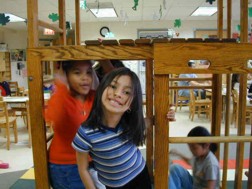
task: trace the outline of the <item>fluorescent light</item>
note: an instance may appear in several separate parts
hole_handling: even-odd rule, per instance
[[[9,13],[4,13],[6,18],[8,15],[9,17],[10,22],[23,22],[26,20],[22,18]]]
[[[98,18],[106,18],[117,17],[117,15],[114,9],[115,8],[101,8],[99,9],[90,9],[91,12]]]
[[[199,7],[190,15],[193,16],[211,16],[217,12],[217,7]]]
[[[87,6],[92,13],[98,18],[108,18],[117,17],[117,14],[114,8],[112,3],[108,2],[110,3],[104,2],[98,2],[96,3],[88,3]]]

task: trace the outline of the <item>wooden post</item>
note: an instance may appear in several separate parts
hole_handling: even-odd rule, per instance
[[[75,45],[81,45],[81,33],[80,18],[80,0],[75,0],[75,14],[76,12],[75,16],[76,14],[75,19],[76,20],[75,27]]]
[[[59,20],[59,26],[63,31],[63,33],[60,33],[59,44],[62,45],[66,45],[66,26],[65,11],[65,0],[58,0],[58,4]]]
[[[29,96],[29,102],[30,100],[29,106],[30,118],[26,121],[30,121],[31,131],[28,132],[32,134],[33,155],[35,178],[36,188],[41,189],[50,189],[49,182],[47,160],[47,153],[46,136],[42,111],[43,98],[42,85],[43,80],[42,75],[42,69],[41,62],[36,58],[32,56],[29,52],[29,48],[38,47],[38,0],[27,0],[28,30],[28,45],[27,60],[28,74]]]
[[[226,97],[225,102],[226,100],[225,117],[225,136],[229,136],[230,118],[230,112],[231,94],[231,74],[226,74]],[[227,188],[227,177],[228,163],[229,145],[228,143],[224,143],[224,148],[223,167],[222,184],[222,188]],[[231,27],[232,9],[232,2],[231,0],[227,0],[227,38],[231,38]]]
[[[247,74],[241,74],[239,83],[240,81],[239,103],[238,101],[239,106],[237,112],[238,110],[238,123],[237,128],[238,126],[237,134],[241,136],[245,135],[245,125],[246,123],[245,116],[243,115],[246,110],[246,100],[242,99],[246,99],[247,91],[247,87],[246,89],[247,83]],[[248,0],[240,0],[240,22],[241,28],[240,37],[241,43],[247,43],[248,39]],[[244,151],[244,143],[242,142],[237,144],[236,165],[235,178],[235,182],[234,184],[235,188],[242,188],[242,179],[243,169],[240,168],[243,167]],[[247,62],[242,63],[247,65]]]
[[[146,108],[147,128],[147,135],[146,154],[147,164],[150,176],[152,179],[153,181],[153,177],[154,165],[153,167],[154,155],[153,144],[154,140],[153,135],[153,129],[154,123],[153,118],[154,120],[153,113],[153,70],[153,59],[147,59],[146,62]]]
[[[159,75],[154,77],[155,84],[154,89],[154,94],[159,94],[155,96],[154,100],[155,112],[155,148],[154,152],[155,162],[155,171],[154,182],[155,188],[160,189],[169,188],[168,183],[168,174],[169,166],[168,162],[169,154],[169,124],[167,120],[166,115],[169,105],[169,100],[168,96],[169,90],[169,83],[168,78],[165,74],[161,76]]]

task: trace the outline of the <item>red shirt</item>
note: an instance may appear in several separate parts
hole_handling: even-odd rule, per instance
[[[86,98],[84,103],[70,95],[68,90],[66,86],[60,82],[56,82],[56,90],[48,102],[48,106],[45,111],[45,116],[47,121],[51,121],[53,124],[54,136],[52,140],[51,144],[49,148],[49,162],[57,164],[76,164],[76,151],[72,148],[71,144],[74,137],[76,133],[82,122],[86,120],[91,110],[94,99],[95,93],[94,91],[90,91]]]

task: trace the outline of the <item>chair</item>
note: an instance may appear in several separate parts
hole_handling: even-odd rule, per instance
[[[183,106],[187,106],[189,105],[190,97],[183,96],[179,96],[178,93],[178,89],[175,89],[175,112],[177,111],[177,107],[179,106],[181,111],[182,107]]]
[[[239,100],[239,95],[237,90],[235,89],[234,88],[231,92],[231,96],[233,100],[233,110],[231,118],[231,124],[234,124],[232,123],[236,122],[238,116]],[[252,106],[246,106],[246,120],[249,120],[250,125],[251,124],[252,118]],[[236,125],[235,123],[235,127],[237,127]]]
[[[194,96],[194,92],[191,88],[190,90],[190,95],[189,112],[189,119],[190,117],[192,122],[193,121],[195,113],[197,113],[199,118],[201,113],[205,113],[207,117],[211,117],[212,105],[212,103],[210,99],[196,99],[195,94]]]
[[[25,88],[23,87],[18,87],[18,94],[16,95],[20,96],[24,96],[23,93],[24,95]]]
[[[18,96],[18,82],[16,81],[10,81],[8,82],[11,93],[11,96]]]
[[[6,102],[0,101],[0,128],[2,128],[6,129],[7,146],[7,150],[11,149],[10,148],[10,128],[13,128],[14,135],[15,141],[16,144],[18,141],[17,129],[16,116],[10,116],[8,115],[8,111]]]

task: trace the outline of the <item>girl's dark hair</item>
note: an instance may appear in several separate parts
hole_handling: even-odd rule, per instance
[[[143,115],[142,104],[142,94],[141,85],[138,76],[134,72],[129,69],[124,67],[125,68],[118,68],[112,71],[105,75],[100,84],[97,90],[92,109],[89,116],[83,125],[92,127],[93,129],[98,128],[102,130],[102,119],[103,113],[102,104],[102,96],[105,89],[110,85],[114,78],[127,75],[131,78],[132,88],[132,101],[130,107],[131,111],[126,111],[123,115],[120,122],[122,125],[124,133],[124,137],[130,140],[136,145],[143,145],[145,138],[145,124]]]
[[[200,126],[197,126],[192,129],[191,130],[188,134],[187,136],[190,137],[190,136],[195,137],[207,136],[211,136],[210,132],[204,127]],[[210,143],[210,147],[209,147],[212,152],[215,153],[217,151],[218,147],[216,143]],[[201,143],[199,144],[203,145],[206,143]]]
[[[68,61],[63,61],[61,62],[63,71],[67,73],[68,73],[68,71],[72,68],[75,63],[82,62],[86,62],[92,64],[90,60],[70,60]]]
[[[233,90],[236,83],[239,83],[240,77],[240,75],[238,74],[232,74],[231,85],[232,85],[231,87]]]

